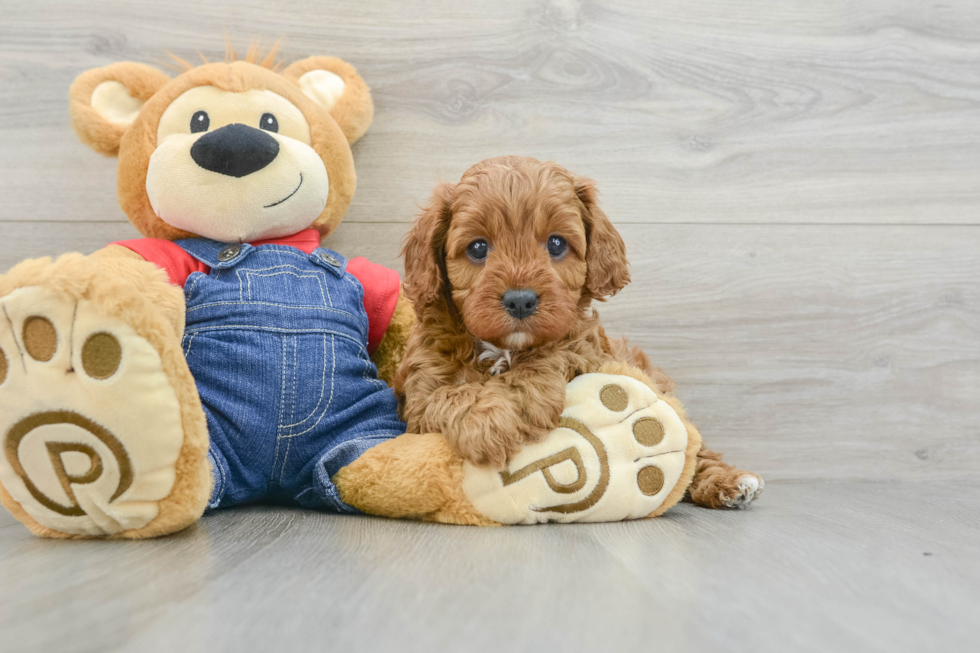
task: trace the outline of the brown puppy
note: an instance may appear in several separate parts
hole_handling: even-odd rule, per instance
[[[576,177],[557,164],[518,156],[488,159],[470,168],[457,185],[441,184],[407,236],[404,248],[406,293],[414,302],[420,323],[410,339],[394,383],[411,432],[442,432],[458,454],[476,464],[500,467],[525,444],[537,442],[557,426],[564,406],[566,384],[579,374],[597,372],[602,364],[622,360],[646,371],[664,393],[670,393],[675,384],[638,349],[608,339],[591,304],[618,293],[630,280],[624,242],[597,204],[593,181]],[[701,451],[691,493],[694,502],[711,507],[744,507],[762,491],[762,478],[724,464],[716,453]]]

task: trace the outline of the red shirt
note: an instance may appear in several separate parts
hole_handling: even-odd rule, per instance
[[[400,291],[400,281],[398,272],[373,263],[361,256],[348,260],[346,270],[360,282],[364,290],[363,304],[369,320],[368,352],[373,353],[383,338],[393,315]],[[164,239],[144,238],[111,243],[130,249],[167,272],[170,283],[183,288],[187,279],[193,272],[210,273],[210,267],[194,258],[173,242]],[[314,229],[308,229],[285,238],[259,241],[250,244],[254,246],[269,244],[292,246],[310,255],[319,245],[319,233]]]

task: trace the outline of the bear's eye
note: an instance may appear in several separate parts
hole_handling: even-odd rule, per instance
[[[260,128],[264,130],[270,131],[275,133],[278,132],[279,126],[276,117],[271,113],[265,113],[261,116],[260,123]]]
[[[190,129],[191,133],[196,133],[208,131],[210,122],[208,114],[204,111],[198,111],[193,114],[190,123]]]

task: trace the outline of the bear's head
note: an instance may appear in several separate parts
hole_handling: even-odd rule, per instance
[[[324,237],[340,223],[354,194],[356,178],[350,145],[366,132],[374,113],[369,89],[350,64],[332,57],[309,57],[276,73],[269,56],[264,62],[235,61],[190,67],[173,80],[155,68],[130,61],[84,72],[72,85],[70,93],[72,122],[81,140],[104,155],[118,155],[118,201],[132,223],[145,236],[172,240],[200,236],[224,242],[248,242],[287,236],[312,226]]]

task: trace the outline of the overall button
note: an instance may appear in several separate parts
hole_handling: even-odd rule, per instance
[[[330,254],[326,253],[321,253],[320,255],[323,260],[329,265],[336,268],[340,267],[341,262],[335,257]]]
[[[222,262],[226,262],[233,259],[238,256],[241,251],[241,245],[237,244],[231,244],[223,248],[218,252],[217,259]]]

